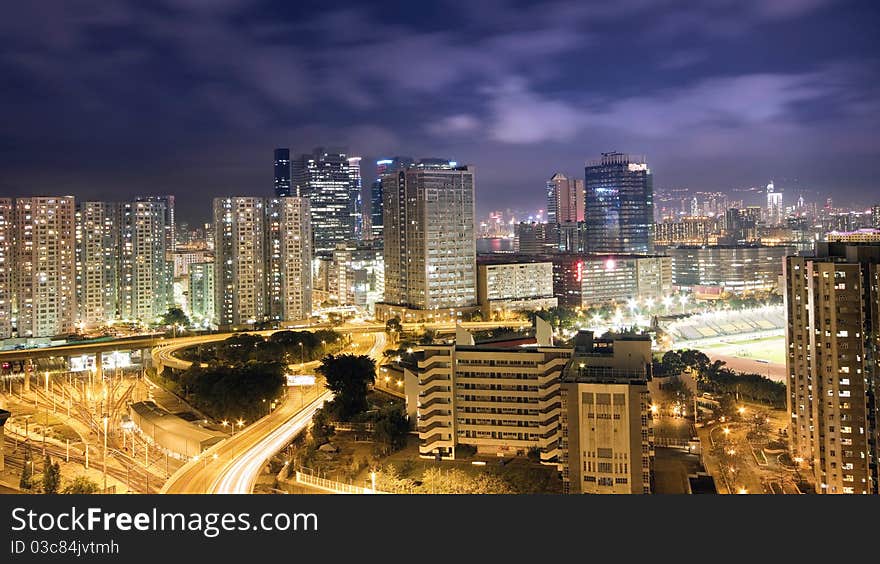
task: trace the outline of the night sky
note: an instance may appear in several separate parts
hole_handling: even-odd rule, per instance
[[[272,149],[284,145],[299,153],[318,145],[343,146],[364,157],[364,176],[369,181],[376,156],[441,156],[476,165],[479,212],[506,207],[542,208],[543,182],[556,170],[583,176],[583,162],[611,149],[647,155],[658,188],[684,187],[696,190],[722,190],[776,182],[777,188],[833,194],[837,202],[880,200],[880,66],[878,1],[814,0],[581,0],[534,3],[511,1],[390,2],[199,0],[63,0],[7,3],[0,14],[0,195],[73,194],[79,198],[118,200],[134,194],[176,194],[180,220],[207,220],[211,209],[209,198],[221,194],[270,195],[272,191]]]

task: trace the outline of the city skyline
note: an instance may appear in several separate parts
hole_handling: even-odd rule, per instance
[[[420,7],[419,18],[389,2],[369,8],[343,4],[330,10],[312,3],[226,2],[211,6],[171,0],[159,8],[121,2],[100,15],[96,4],[61,5],[48,18],[26,6],[11,7],[4,24],[0,66],[9,85],[0,98],[7,109],[6,142],[0,154],[0,192],[8,195],[73,194],[80,200],[108,200],[113,194],[178,194],[181,217],[206,222],[211,212],[198,201],[226,195],[270,196],[274,185],[267,166],[269,149],[288,146],[297,155],[318,146],[346,146],[367,163],[385,155],[438,154],[477,166],[477,212],[488,212],[494,199],[505,196],[516,206],[537,207],[546,177],[556,169],[574,174],[593,154],[617,150],[645,154],[657,173],[656,188],[682,186],[695,190],[722,190],[775,183],[783,192],[795,188],[834,194],[841,203],[874,189],[877,175],[876,104],[876,8],[870,2],[801,0],[778,3],[679,2],[674,5],[648,0],[629,0],[611,9],[588,2],[555,2],[550,10],[532,3],[484,2],[466,8],[437,1]],[[619,33],[635,12],[646,29],[637,36]],[[372,167],[363,167],[365,187],[374,179]],[[411,61],[424,70],[402,72]]]

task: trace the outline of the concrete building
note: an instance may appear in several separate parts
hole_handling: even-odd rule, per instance
[[[587,255],[576,253],[558,253],[550,257],[554,266],[554,293],[561,307],[584,307],[613,302],[622,303],[634,298],[640,300],[648,298],[658,300],[672,293],[672,263],[670,257],[660,256],[628,255]]]
[[[405,371],[408,394],[408,408],[414,408],[420,440],[419,455],[428,458],[454,459],[457,445],[474,446],[480,454],[525,455],[531,449],[538,449],[542,460],[550,461],[556,458],[559,435],[559,378],[563,367],[571,355],[571,349],[550,346],[549,340],[538,346],[508,348],[474,345],[472,338],[469,344],[425,346],[418,354],[417,367]]]
[[[654,241],[655,247],[664,247],[680,245],[705,245],[709,243],[709,237],[711,230],[711,220],[707,217],[686,217],[676,221],[663,222],[654,224]]]
[[[853,243],[880,243],[880,229],[874,228],[864,228],[853,231],[832,231],[826,234],[825,239],[828,242]]]
[[[14,207],[12,198],[0,198],[0,339],[6,339],[12,337],[12,329],[14,281],[13,245],[14,239]]]
[[[784,257],[796,253],[794,246],[738,245],[715,245],[713,246],[681,246],[669,248],[665,252],[671,257],[672,263],[673,283],[677,286],[685,288],[702,287],[717,287],[724,291],[737,293],[754,290],[770,290],[778,287],[783,265]]]
[[[559,459],[565,493],[622,494],[652,494],[653,448],[652,421],[647,383],[651,378],[651,342],[648,336],[622,336],[612,339],[595,339],[592,332],[582,331],[575,338],[575,348],[571,359],[564,368],[560,384],[561,410],[561,437],[559,449]]]
[[[290,153],[289,148],[276,148],[274,151],[274,192],[277,197],[291,196],[291,172]]]
[[[266,202],[264,198],[254,197],[226,197],[213,199],[215,269],[215,317],[220,327],[239,327],[265,321],[269,314],[266,285],[267,267]]]
[[[275,200],[279,213],[278,219],[280,226],[278,237],[280,253],[280,289],[281,303],[280,320],[286,321],[307,319],[312,313],[312,242],[309,199],[291,196]]]
[[[547,309],[558,305],[558,301],[553,292],[553,261],[519,255],[501,257],[486,256],[478,257],[477,268],[477,292],[478,300],[484,319],[507,312]]]
[[[548,223],[575,223],[584,221],[585,203],[584,181],[577,178],[571,178],[557,172],[546,182],[547,206],[547,212],[546,216]]]
[[[73,196],[17,198],[15,202],[15,312],[17,316],[18,337],[45,337],[74,332],[76,327],[75,252],[75,204]]]
[[[210,326],[216,324],[215,295],[215,285],[214,281],[215,269],[214,260],[200,263],[193,263],[189,265],[188,282],[188,315],[193,323],[202,326]]]
[[[330,281],[330,291],[339,305],[349,305],[356,306],[369,313],[374,313],[376,303],[384,300],[384,261],[381,245],[376,241],[371,242],[339,244],[333,253],[329,266],[334,271],[327,276]]]
[[[880,298],[880,244],[830,243],[819,242],[814,257],[788,257],[785,261],[785,288],[788,408],[791,416],[790,435],[793,454],[811,467],[819,493],[836,494],[878,494],[878,456],[880,452],[880,420],[877,403],[880,386]]]
[[[169,240],[167,231],[169,216],[165,201],[157,197],[119,204],[118,224],[119,228],[119,266],[118,311],[121,319],[149,324],[165,313],[172,302],[172,281],[173,267],[167,262],[170,257],[166,252],[166,245]]]
[[[476,264],[474,208],[474,167],[460,166],[454,162],[422,161],[383,176],[384,220],[385,300],[376,306],[376,318],[382,320],[398,317],[405,321],[413,321],[448,318],[455,319],[476,310]]]
[[[399,156],[392,158],[384,158],[376,161],[376,177],[371,186],[369,200],[370,204],[369,208],[370,226],[370,238],[381,241],[383,240],[383,227],[384,223],[383,212],[383,196],[382,177],[386,174],[411,165],[416,161],[410,157],[404,157]]]
[[[514,247],[516,252],[523,254],[544,254],[554,252],[559,248],[560,235],[559,234],[559,225],[555,223],[522,222],[516,225]]]
[[[119,206],[113,202],[78,202],[76,208],[76,265],[77,321],[84,327],[96,327],[118,318],[119,265],[120,252]]]
[[[206,249],[179,249],[173,253],[173,275],[175,279],[187,276],[189,272],[190,265],[197,263],[203,263],[213,260],[213,252]]]

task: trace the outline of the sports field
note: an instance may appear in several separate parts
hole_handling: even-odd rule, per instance
[[[775,364],[785,364],[785,337],[781,335],[756,339],[748,339],[737,341],[732,337],[723,342],[708,344],[701,344],[698,348],[708,353],[712,352],[721,355],[759,361],[765,361]]]

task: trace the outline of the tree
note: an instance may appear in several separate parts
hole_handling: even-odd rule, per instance
[[[406,441],[409,430],[409,421],[402,409],[395,407],[382,411],[374,424],[373,439],[376,443],[384,445],[386,452],[399,450],[406,446]]]
[[[93,494],[98,492],[99,488],[98,484],[83,475],[77,477],[66,485],[63,491],[64,494]]]
[[[400,334],[403,328],[401,321],[399,317],[393,317],[386,322],[385,328],[385,332],[389,334],[395,333]]]
[[[325,377],[327,388],[334,392],[333,408],[338,419],[346,421],[353,416],[366,411],[368,406],[366,398],[368,389],[375,381],[376,373],[374,360],[367,355],[353,355],[349,354],[337,355],[330,354],[323,358],[317,372]]]
[[[190,320],[182,309],[178,307],[170,307],[166,313],[162,315],[161,320],[162,325],[171,327],[178,326],[188,327],[190,324]]]
[[[315,445],[320,445],[328,441],[330,437],[335,434],[335,427],[331,424],[329,414],[323,408],[316,411],[312,419],[312,424],[311,433],[313,441]]]
[[[23,490],[29,490],[33,487],[32,480],[32,462],[29,456],[26,455],[21,475],[19,487]]]
[[[60,484],[61,479],[60,466],[57,462],[53,463],[50,456],[47,453],[44,460],[44,468],[42,480],[43,490],[44,494],[57,494]]]

